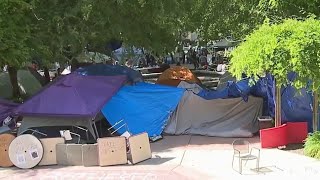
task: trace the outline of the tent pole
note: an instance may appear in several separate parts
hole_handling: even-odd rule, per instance
[[[318,130],[318,111],[319,105],[318,94],[315,90],[313,93],[313,98],[314,96],[313,101],[313,132],[319,131]]]
[[[281,86],[278,86],[276,82],[276,90],[275,97],[276,95],[275,114],[275,127],[277,127],[281,125],[281,108],[282,110],[281,105]]]

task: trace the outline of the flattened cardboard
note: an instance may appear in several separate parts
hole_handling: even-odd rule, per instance
[[[10,159],[9,156],[9,146],[11,142],[15,139],[15,136],[11,134],[1,134],[0,137],[0,167],[9,167],[13,166],[13,164]]]
[[[129,158],[132,164],[135,164],[151,158],[152,156],[150,144],[148,134],[146,133],[142,133],[142,134],[131,136],[128,138],[130,153],[130,158]]]
[[[86,144],[82,145],[82,155],[83,165],[87,167],[92,166],[99,166],[98,153],[98,145],[96,144]]]
[[[57,164],[56,145],[59,144],[64,144],[64,138],[44,138],[39,140],[42,144],[44,149],[44,154],[42,159],[39,164],[39,166],[44,165],[55,165]]]
[[[56,156],[57,164],[60,165],[68,165],[67,147],[67,144],[57,144],[56,147]]]
[[[124,137],[109,137],[105,138],[101,138],[97,140],[98,144],[99,165],[102,166],[118,165],[123,164],[127,164],[128,160],[127,161],[126,142],[126,138]]]
[[[82,144],[68,144],[67,147],[67,153],[68,165],[80,166],[83,165],[82,156]]]

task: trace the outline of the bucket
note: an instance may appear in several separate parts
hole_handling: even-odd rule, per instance
[[[267,116],[262,116],[258,117],[260,131],[262,129],[272,128],[273,126],[272,121],[273,119],[271,117]]]

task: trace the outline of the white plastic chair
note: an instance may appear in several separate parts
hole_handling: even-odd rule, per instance
[[[260,152],[260,149],[253,147],[250,148],[250,144],[249,142],[245,140],[237,139],[238,140],[234,140],[232,144],[233,148],[233,151],[232,168],[237,171],[238,170],[234,169],[234,164],[235,158],[238,158],[239,165],[239,169],[238,171],[241,175],[242,173],[242,169],[243,161],[246,161],[245,166],[248,160],[256,160],[256,170],[259,171]],[[258,153],[254,154],[253,155],[253,151],[254,150]]]

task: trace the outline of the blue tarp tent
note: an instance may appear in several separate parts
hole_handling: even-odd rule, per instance
[[[134,70],[128,67],[124,66],[117,65],[99,64],[93,64],[95,65],[85,66],[87,67],[82,67],[76,70],[76,72],[82,75],[93,76],[109,76],[126,75],[129,82],[130,81],[132,83],[143,82],[143,77],[140,72]]]
[[[298,91],[290,85],[286,86],[287,87],[282,87],[281,91],[282,111],[282,123],[291,122],[308,122],[308,127],[310,133],[312,130],[312,112],[313,98],[312,94],[305,89]],[[263,115],[270,116],[274,118],[275,114],[275,82],[274,77],[269,74],[268,75],[260,79],[254,86],[250,87],[250,94],[256,96],[264,98],[264,104]],[[291,72],[288,76],[288,80],[292,82],[295,77],[295,74]]]
[[[270,116],[274,117],[275,103],[274,95],[275,89],[274,84],[274,80],[273,76],[269,75],[259,79],[254,86],[252,86],[250,90],[250,94],[257,97],[262,97],[264,101],[263,102],[263,115],[266,116]]]
[[[281,89],[282,123],[289,122],[308,122],[308,129],[310,133],[312,130],[312,116],[313,110],[312,112],[313,98],[312,93],[307,91],[306,89],[302,89],[298,91],[290,85],[286,86]],[[259,84],[258,88],[263,89],[267,92],[264,97],[268,103],[268,115],[274,118],[275,112],[275,98],[274,94],[275,90],[275,82],[272,76],[269,75],[261,80],[266,82]],[[295,78],[295,74],[291,72],[288,76],[288,80],[291,81]]]
[[[155,85],[144,83],[138,83],[137,85],[131,86],[125,86],[120,89],[117,94],[113,96],[111,100],[103,107],[102,112],[110,124],[113,125],[117,122],[123,119],[127,125],[131,134],[138,134],[143,132],[147,132],[150,137],[161,135],[164,129],[168,119],[170,115],[176,108],[185,90],[185,89],[170,87],[159,85]],[[123,128],[118,130],[118,133],[122,134],[127,130]]]
[[[213,99],[225,98],[242,97],[245,101],[249,95],[260,97],[264,98],[263,111],[263,115],[270,116],[274,118],[275,114],[275,82],[274,77],[269,74],[257,81],[255,85],[249,86],[248,79],[245,79],[235,83],[236,82],[229,81],[226,88],[216,91],[209,91],[205,90],[201,91],[198,95],[208,100]],[[282,123],[289,122],[299,122],[303,121],[308,122],[309,131],[312,131],[312,110],[313,98],[312,94],[305,89],[298,91],[292,86],[289,85],[281,89],[282,101]],[[295,74],[291,72],[288,76],[288,80],[291,81],[295,78]]]

